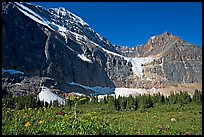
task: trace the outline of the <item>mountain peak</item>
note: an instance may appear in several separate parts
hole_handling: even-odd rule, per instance
[[[66,11],[67,10],[63,7],[59,7],[58,9],[62,11]]]
[[[166,31],[162,34],[165,35],[171,35]]]
[[[147,43],[156,44],[158,43],[155,41],[164,41],[162,42],[170,40],[173,38],[173,35],[169,33],[166,31],[164,33],[159,35],[153,36],[149,39]]]

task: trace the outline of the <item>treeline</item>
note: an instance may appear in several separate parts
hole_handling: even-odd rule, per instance
[[[134,97],[130,95],[129,97],[124,97],[118,96],[118,98],[111,96],[104,96],[104,99],[99,103],[111,104],[109,105],[113,104],[113,106],[117,111],[122,110],[137,110],[139,109],[144,110],[156,106],[154,105],[165,104],[178,104],[181,106],[183,106],[191,102],[196,102],[194,103],[202,104],[202,92],[196,89],[194,95],[191,97],[187,92],[183,92],[181,91],[177,93],[175,93],[171,92],[170,95],[165,97],[165,96],[159,93],[153,94],[154,95],[145,94]],[[94,99],[97,100],[99,99]]]
[[[49,102],[44,101],[40,101],[38,97],[31,94],[29,95],[17,97],[14,97],[9,93],[6,97],[2,99],[2,107],[8,108],[17,109],[32,108],[53,107],[69,107],[71,110],[71,106],[75,103],[75,101],[71,99],[67,99],[65,100],[65,104],[63,105],[58,102],[58,100],[55,100],[48,103]],[[89,102],[89,99],[87,98],[83,98],[85,99],[78,100],[78,104],[84,104]]]
[[[37,101],[35,96],[33,95],[28,95],[20,97],[14,97],[10,94],[9,93],[7,97],[6,95],[6,97],[2,99],[2,107],[10,108],[14,109],[15,108],[20,110],[21,109],[26,108],[24,107],[32,108],[39,107],[44,105],[44,102]]]
[[[81,105],[89,103],[103,103],[108,104],[109,108],[113,108],[118,111],[121,110],[137,110],[139,109],[144,110],[156,106],[154,105],[163,104],[178,104],[181,106],[185,105],[191,102],[196,102],[194,103],[202,104],[202,92],[196,89],[194,95],[191,97],[187,92],[183,92],[175,93],[171,92],[169,96],[167,97],[159,93],[153,94],[154,95],[149,95],[145,94],[134,97],[130,95],[129,97],[124,97],[118,96],[118,98],[109,95],[104,97],[102,100],[99,100],[97,96],[92,96],[91,98],[87,98],[79,99],[77,101],[79,105]],[[74,105],[76,101],[75,99],[75,101],[71,99],[66,99],[64,105],[62,105],[57,101],[59,100],[55,100],[52,102],[47,103],[49,102],[40,101],[37,97],[33,95],[29,95],[21,97],[13,97],[10,93],[8,96],[2,99],[2,107],[10,108],[15,109],[13,108],[20,109],[24,109],[25,107],[30,108],[51,107],[67,107],[71,109],[72,105]]]

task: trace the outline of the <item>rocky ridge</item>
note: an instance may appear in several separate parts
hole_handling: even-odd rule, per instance
[[[62,7],[58,8],[45,9],[45,8],[26,3],[6,2],[2,4],[2,68],[6,70],[12,69],[21,71],[25,74],[19,76],[15,74],[15,76],[8,74],[2,74],[2,91],[7,92],[26,91],[26,93],[39,93],[40,86],[44,85],[50,88],[54,92],[61,95],[65,92],[71,92],[75,91],[88,94],[94,92],[75,85],[69,84],[73,82],[92,87],[96,86],[116,88],[120,87],[142,89],[150,89],[154,88],[158,89],[185,83],[202,83],[202,48],[191,44],[178,37],[166,32],[160,35],[152,37],[143,45],[132,48],[118,46],[114,46],[106,39],[97,33],[85,22],[79,17]]]

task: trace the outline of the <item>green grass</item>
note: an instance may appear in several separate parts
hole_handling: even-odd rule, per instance
[[[74,111],[66,107],[63,111],[64,115],[57,115],[58,112],[62,110],[62,108],[48,108],[45,110],[41,109],[37,110],[32,109],[32,110],[25,109],[21,110],[13,110],[5,108],[2,109],[2,135],[23,134],[47,134],[52,135],[63,134],[68,135],[75,134],[73,135],[81,134],[79,135],[90,134],[98,135],[103,134],[114,134],[142,135],[180,135],[187,134],[198,135],[202,135],[202,105],[191,103],[181,107],[177,104],[171,105],[158,105],[145,111],[138,110],[136,111],[132,110],[122,111],[124,110],[116,111],[113,108],[107,104],[99,103],[93,104],[77,105],[77,114],[78,118],[73,129],[71,126],[74,118]],[[31,126],[25,127],[25,122],[30,122]],[[176,121],[171,121],[172,117],[176,119]],[[38,122],[42,120],[43,121],[40,125]]]

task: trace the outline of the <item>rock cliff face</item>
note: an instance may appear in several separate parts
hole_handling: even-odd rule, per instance
[[[168,32],[163,32],[165,33],[157,36],[155,36],[151,37],[145,45],[139,46],[134,49],[130,48],[122,48],[118,46],[117,49],[123,55],[132,57],[134,54],[134,57],[144,57],[151,56],[155,57],[153,61],[152,62],[145,65],[144,66],[144,71],[145,75],[144,77],[150,78],[151,83],[145,84],[151,87],[152,86],[159,88],[163,87],[169,84],[190,83],[202,83],[202,49],[183,40],[176,36],[171,35],[173,34],[168,34]]]
[[[8,69],[12,68],[16,70],[21,70],[27,75],[33,75],[44,76],[53,78],[65,83],[74,81],[75,82],[93,86],[95,85],[108,86],[113,86],[106,73],[103,68],[105,67],[100,63],[105,61],[105,57],[101,51],[95,48],[97,47],[91,43],[87,46],[80,44],[68,37],[66,42],[63,36],[59,34],[58,30],[53,30],[44,26],[33,20],[29,17],[25,15],[17,8],[19,4],[13,3],[8,4],[4,4],[9,8],[2,13],[3,19],[2,23],[3,33],[2,64],[3,68]],[[89,62],[82,60],[87,58],[92,55],[99,61]],[[82,57],[77,55],[84,55]],[[92,52],[89,50],[94,50]],[[89,42],[88,40],[85,42]]]
[[[151,89],[152,88],[163,88],[167,86],[174,85],[181,83],[202,83],[202,49],[166,32],[163,34],[150,38],[146,44],[132,48],[118,46],[114,46],[106,39],[97,33],[85,22],[79,17],[61,7],[57,8],[45,9],[39,6],[35,6],[27,3],[17,3],[7,2],[2,4],[2,68],[7,70],[11,69],[21,71],[25,74],[19,76],[2,73],[2,90],[11,92],[24,90],[37,93],[41,85],[45,85],[59,93],[77,91],[88,93],[92,92],[69,84],[73,82],[89,86],[116,87],[139,88]]]

